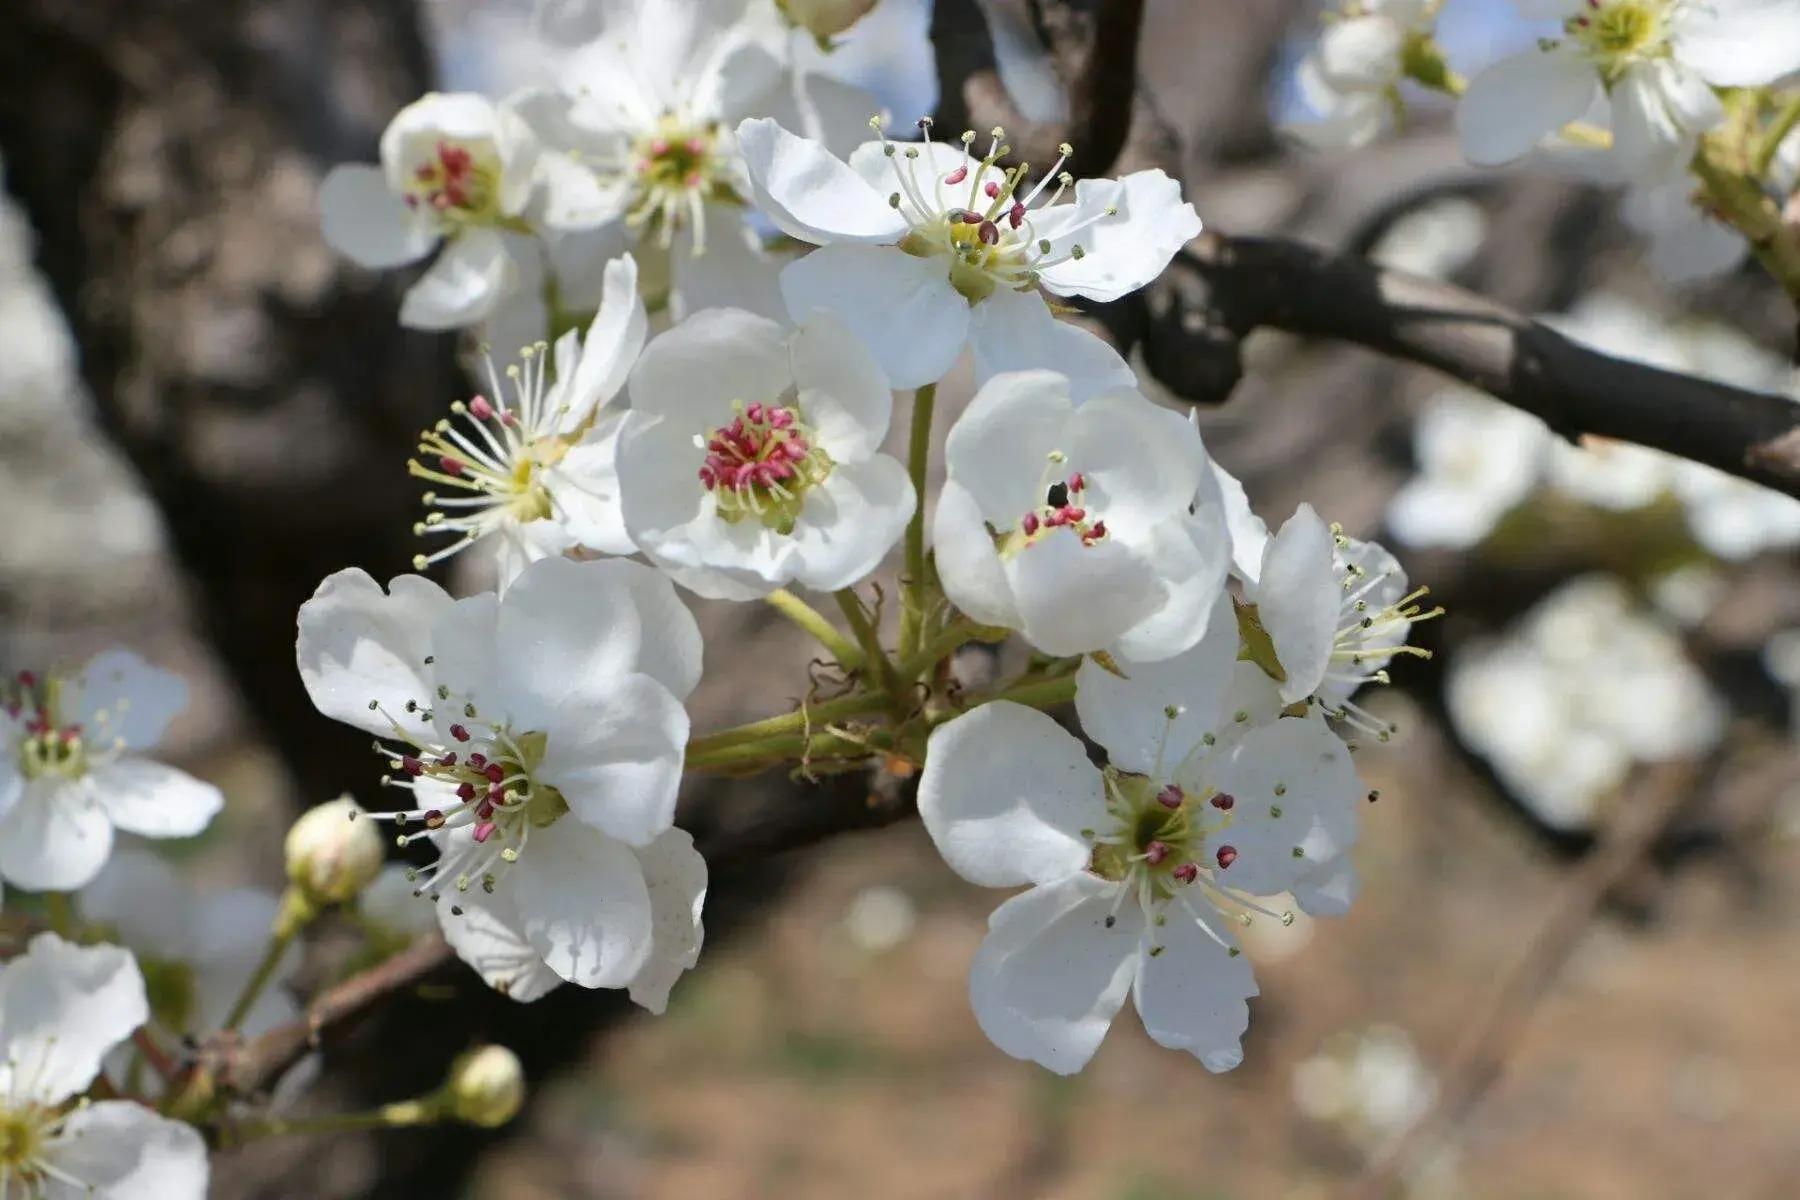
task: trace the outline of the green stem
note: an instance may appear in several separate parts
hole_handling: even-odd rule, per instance
[[[1777,111],[1771,122],[1762,132],[1752,164],[1754,177],[1761,179],[1767,176],[1781,145],[1800,122],[1800,90],[1797,90]]]
[[[879,636],[854,589],[844,587],[833,594],[846,620],[849,624],[868,661],[873,663],[880,686],[892,699],[896,689],[896,678],[893,665],[880,644]]]
[[[1004,639],[1011,632],[1001,627],[980,625],[966,620],[958,620],[924,641],[916,653],[901,664],[898,669],[903,679],[915,679],[962,646],[972,641],[996,642]]]
[[[728,748],[759,744],[826,725],[848,717],[882,711],[889,707],[891,699],[885,692],[869,692],[806,706],[802,710],[745,724],[693,739],[687,747],[690,766],[696,756],[706,757]]]
[[[985,699],[990,700],[1006,700],[1039,709],[1073,701],[1076,690],[1076,675],[1072,672],[1062,676],[1015,685],[1002,690]]]
[[[435,1096],[390,1104],[368,1111],[293,1118],[262,1118],[237,1123],[230,1131],[233,1142],[243,1142],[263,1137],[299,1134],[335,1133],[366,1130],[413,1127],[438,1123],[446,1118],[446,1109]]]
[[[284,895],[263,956],[232,1007],[223,1026],[224,1031],[237,1030],[262,992],[271,981],[283,958],[300,930],[318,914],[297,889],[290,887]]]
[[[45,897],[48,917],[52,928],[55,932],[66,939],[73,939],[78,926],[78,920],[70,893],[60,892],[48,892]]]
[[[828,621],[818,611],[784,587],[769,594],[765,599],[770,605],[818,640],[846,670],[855,671],[866,660],[863,651]]]
[[[1718,148],[1709,138],[1692,161],[1691,168],[1703,185],[1704,195],[1716,215],[1744,235],[1757,259],[1793,299],[1800,302],[1800,233],[1785,224],[1779,208],[1752,175],[1730,169],[1715,158]]]
[[[925,604],[926,573],[924,524],[926,485],[936,384],[928,384],[916,390],[913,399],[908,454],[908,469],[915,495],[915,508],[905,533],[905,556],[899,656],[910,661],[918,651]]]

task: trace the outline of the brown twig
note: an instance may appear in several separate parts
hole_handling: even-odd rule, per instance
[[[1800,497],[1800,407],[1784,396],[1753,392],[1624,360],[1582,346],[1530,317],[1450,284],[1377,266],[1357,256],[1338,255],[1282,238],[1235,237],[1209,231],[1194,240],[1144,298],[1123,302],[1104,315],[1117,339],[1141,344],[1151,373],[1183,397],[1201,403],[1223,402],[1242,375],[1241,342],[1253,329],[1269,328],[1358,344],[1395,358],[1435,368],[1539,417],[1563,436],[1595,435],[1649,445]]]
[[[1644,772],[1642,794],[1624,806],[1603,834],[1598,848],[1564,883],[1546,921],[1521,958],[1504,979],[1490,1004],[1442,1073],[1436,1103],[1426,1115],[1374,1161],[1347,1192],[1344,1200],[1386,1200],[1401,1175],[1451,1129],[1460,1123],[1497,1078],[1532,1013],[1594,919],[1607,897],[1642,865],[1695,798],[1700,772],[1691,762],[1651,767]]]

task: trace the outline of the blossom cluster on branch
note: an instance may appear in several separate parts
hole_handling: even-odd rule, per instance
[[[496,1046],[457,1058],[440,1090],[366,1113],[290,1118],[282,1103],[317,1065],[303,1060],[274,1090],[239,1090],[225,1064],[244,1038],[293,1026],[283,990],[306,927],[340,909],[364,935],[356,966],[378,971],[432,930],[488,985],[523,1004],[563,985],[617,989],[657,1013],[703,951],[708,863],[674,817],[684,776],[790,768],[798,779],[854,770],[917,780],[919,814],[949,869],[974,884],[1009,889],[970,968],[970,1003],[1000,1051],[1066,1074],[1087,1063],[1129,994],[1150,1037],[1220,1072],[1237,1065],[1256,983],[1235,932],[1249,922],[1344,913],[1357,893],[1351,851],[1369,801],[1351,752],[1391,728],[1357,698],[1408,654],[1412,625],[1437,615],[1392,555],[1300,506],[1271,532],[1189,419],[1153,403],[1114,346],[1066,317],[1072,301],[1113,302],[1153,283],[1202,225],[1178,182],[1159,170],[1075,180],[1069,144],[1049,163],[1018,162],[1005,132],[898,125],[828,65],[875,0],[596,0],[562,21],[558,76],[504,98],[432,93],[394,115],[375,163],[338,165],[319,190],[325,238],[368,269],[424,265],[400,304],[403,325],[466,332],[478,387],[421,434],[407,468],[424,486],[417,573],[469,552],[493,564],[495,589],[457,597],[423,574],[333,573],[298,612],[297,668],[319,712],[372,738],[367,781],[401,797],[320,804],[288,831],[284,893],[205,895],[113,838],[194,836],[221,810],[219,791],[146,757],[185,703],[179,679],[119,650],[76,670],[18,671],[0,697],[0,881],[38,895],[10,913],[0,994],[0,1195],[201,1196],[208,1148],[284,1132],[507,1121],[524,1100],[518,1061]],[[1295,130],[1312,145],[1360,146],[1401,113],[1403,80],[1462,95],[1458,126],[1472,160],[1510,161],[1552,134],[1605,149],[1636,183],[1692,173],[1701,203],[1800,295],[1800,242],[1779,215],[1784,150],[1800,105],[1777,81],[1795,63],[1796,0],[1535,0],[1560,32],[1462,86],[1433,40],[1438,0],[1351,0],[1298,75],[1320,119]],[[703,675],[704,638],[684,596],[769,604],[819,642],[821,664],[800,707],[732,728],[695,733],[687,706]],[[956,671],[963,650],[1018,639],[1019,672],[973,691]],[[976,391],[947,430],[934,422],[938,384],[966,361]],[[888,452],[897,391],[910,391],[904,457]],[[1611,131],[1578,122],[1604,97]],[[835,621],[798,591],[830,594]],[[898,551],[897,588],[875,581]]]

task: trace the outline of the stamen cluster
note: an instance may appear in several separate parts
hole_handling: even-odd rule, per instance
[[[432,158],[414,168],[403,201],[409,209],[430,211],[446,224],[474,223],[490,219],[496,214],[498,163],[448,139],[438,139]]]
[[[706,459],[697,474],[704,487],[715,495],[719,515],[731,523],[753,515],[766,526],[784,534],[792,532],[806,491],[826,479],[833,466],[830,457],[816,442],[795,408],[779,405],[756,403],[737,408],[737,414],[729,424],[719,427],[705,441]]]

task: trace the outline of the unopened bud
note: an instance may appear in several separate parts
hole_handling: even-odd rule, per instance
[[[354,899],[377,875],[384,863],[384,847],[375,822],[362,816],[362,810],[353,799],[347,796],[313,807],[290,828],[284,845],[288,879],[310,902],[317,905],[340,904]]]
[[[493,1128],[506,1124],[517,1114],[525,1099],[525,1082],[521,1063],[511,1050],[497,1045],[486,1045],[467,1052],[456,1059],[451,1068],[445,1091],[451,1115],[459,1121],[484,1128]]]
[[[789,20],[795,25],[805,29],[816,38],[824,41],[844,32],[850,28],[875,7],[877,0],[778,0],[779,5]]]

